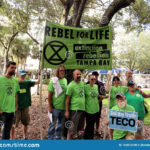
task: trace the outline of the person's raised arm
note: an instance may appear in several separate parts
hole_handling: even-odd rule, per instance
[[[106,92],[109,92],[110,88],[110,84],[109,86],[111,80],[111,76],[112,75],[108,74],[107,80],[105,88]]]
[[[150,93],[148,94],[144,92],[140,89],[137,89],[142,95],[144,98],[149,98],[150,97]]]
[[[52,96],[53,94],[50,90],[48,93],[48,102],[49,112],[52,113],[53,111],[52,100]]]
[[[66,97],[66,104],[65,102],[66,106],[65,117],[68,118],[69,118],[69,108],[70,96],[68,94]]]

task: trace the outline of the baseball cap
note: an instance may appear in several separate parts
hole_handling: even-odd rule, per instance
[[[122,97],[126,96],[122,93],[117,93],[116,95],[116,99],[118,97]]]
[[[23,70],[21,70],[17,73],[20,75],[24,75],[28,73],[27,72]]]
[[[135,84],[134,81],[130,80],[129,82],[128,80],[127,86],[131,86]]]

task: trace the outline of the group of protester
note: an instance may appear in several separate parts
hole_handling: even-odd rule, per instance
[[[138,112],[138,119],[137,124],[138,128],[136,133],[134,133],[122,130],[112,129],[108,129],[109,139],[142,139],[145,111],[144,102],[144,98],[150,97],[150,94],[146,94],[141,90],[137,88],[135,83],[132,77],[132,71],[126,71],[126,80],[120,81],[119,75],[113,77],[112,82],[112,86],[110,86],[111,79],[111,75],[108,75],[108,79],[105,88],[103,83],[98,80],[98,73],[94,72],[90,75],[88,83],[84,83],[81,79],[81,71],[76,69],[73,73],[73,81],[68,84],[67,86],[67,82],[65,78],[65,70],[64,66],[60,66],[57,70],[57,75],[56,73],[57,78],[51,80],[48,87],[48,93],[49,110],[52,114],[53,120],[50,122],[48,132],[48,139],[54,139],[56,133],[56,139],[61,139],[62,135],[62,131],[64,126],[65,118],[68,118],[72,124],[68,130],[67,139],[71,139],[78,138],[78,134],[80,130],[84,130],[84,139],[94,139],[94,127],[96,122],[96,133],[99,129],[99,125],[102,107],[102,102],[103,98],[108,98],[108,94],[106,97],[106,93],[110,91],[110,100],[109,109],[116,110],[134,112]],[[62,87],[62,90],[58,96],[59,91],[58,86]],[[106,126],[110,122],[106,120]]]
[[[132,77],[132,71],[126,71],[126,81],[120,81],[120,73],[118,76],[114,76],[112,80],[112,85],[110,86],[111,79],[111,75],[108,75],[108,79],[105,86],[102,82],[98,81],[99,74],[95,71],[89,75],[88,82],[84,83],[81,79],[82,74],[80,70],[75,70],[73,73],[73,80],[68,84],[65,75],[65,67],[61,64],[56,71],[56,77],[52,77],[47,88],[48,92],[48,110],[52,117],[50,120],[48,131],[48,139],[62,139],[63,135],[64,128],[68,122],[70,124],[67,133],[67,139],[73,139],[78,138],[78,135],[82,130],[84,134],[84,139],[94,139],[94,132],[99,133],[100,122],[102,107],[102,99],[110,97],[109,109],[123,111],[138,112],[138,128],[136,134],[128,131],[113,129],[108,129],[109,139],[142,139],[145,112],[144,103],[144,98],[150,97],[150,94],[146,94],[141,90],[137,88],[135,83]],[[15,129],[18,125],[19,121],[21,121],[23,125],[23,131],[24,139],[28,139],[27,131],[30,120],[29,110],[29,106],[31,106],[31,97],[30,88],[36,84],[40,84],[40,72],[39,74],[38,81],[36,82],[25,80],[27,72],[25,71],[20,71],[18,74],[18,80],[12,76],[15,74],[16,66],[16,62],[8,62],[6,72],[3,76],[0,77],[0,118],[3,123],[2,139],[10,139],[11,134],[11,139],[15,139]],[[108,126],[109,122],[106,118],[105,124]],[[110,96],[106,93],[110,91]],[[0,127],[2,124],[0,122]]]

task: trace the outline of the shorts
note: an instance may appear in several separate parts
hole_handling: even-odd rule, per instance
[[[76,111],[72,110],[71,112],[70,110],[70,118],[72,125],[69,127],[68,132],[73,136],[77,134],[79,130],[81,130],[82,127],[83,129],[85,119],[83,119],[85,116],[85,112],[83,111]]]
[[[140,135],[143,135],[143,132],[144,120],[139,120],[140,122],[139,124],[138,122],[137,131],[136,133]]]
[[[18,110],[17,112],[16,110],[15,117],[15,127],[18,127],[19,122],[21,121],[22,124],[26,126],[29,125],[30,119],[29,111],[29,107],[26,107],[28,108]]]

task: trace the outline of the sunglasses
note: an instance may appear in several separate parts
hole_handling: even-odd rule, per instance
[[[65,72],[65,70],[59,70],[59,72]]]
[[[129,85],[129,87],[136,87],[133,85]]]
[[[93,78],[92,80],[91,78],[92,81],[97,80]]]

